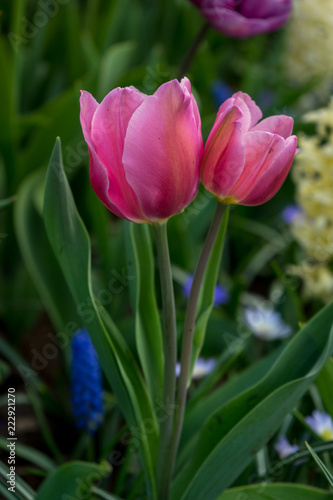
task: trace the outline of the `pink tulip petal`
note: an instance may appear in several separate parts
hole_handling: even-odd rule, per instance
[[[216,121],[211,133],[208,138],[202,159],[200,172],[202,181],[206,189],[222,199],[226,196],[239,177],[243,169],[245,158],[245,153],[242,140],[242,125],[240,121],[242,118],[242,112],[236,107],[232,107],[225,117],[222,113]]]
[[[94,114],[99,105],[90,93],[81,90],[80,104],[81,108],[80,117],[81,124],[84,136],[88,146],[90,162],[89,171],[91,184],[94,190],[106,207],[118,216],[126,218],[122,212],[110,201],[108,194],[109,181],[106,169],[104,167],[99,160],[95,151],[95,147],[91,137],[91,125]]]
[[[269,117],[263,120],[256,125],[252,130],[257,130],[266,131],[271,133],[280,135],[286,139],[291,136],[294,121],[292,117],[282,115],[275,116]]]
[[[143,102],[146,96],[133,88],[127,88],[123,89],[117,88],[107,95],[97,109],[93,117],[91,130],[91,134],[95,150],[99,160],[107,172],[109,182],[108,195],[110,202],[117,206],[126,218],[135,221],[147,220],[141,209],[135,194],[127,181],[122,163],[122,156],[126,131],[130,119],[133,113]]]
[[[91,134],[91,124],[93,116],[95,112],[99,105],[98,103],[90,93],[85,91],[81,91],[80,102],[80,120],[83,133],[85,140],[90,147],[92,145]]]
[[[167,218],[184,209],[192,200],[196,194],[198,186],[199,170],[199,165],[202,149],[202,141],[201,136],[198,132],[196,103],[187,90],[185,91],[176,79],[163,85],[151,96],[147,97],[140,107],[135,111],[129,122],[124,145],[123,162],[128,182],[135,192],[142,208],[147,217],[152,220]]]
[[[251,131],[244,135],[243,139],[245,151],[245,163],[244,168],[238,180],[231,190],[229,195],[235,199],[241,201],[248,196],[257,180],[259,179],[268,168],[277,155],[281,153],[285,147],[285,140],[280,136],[261,131]]]
[[[292,136],[287,139],[285,148],[278,154],[262,176],[258,178],[251,191],[242,201],[242,205],[253,206],[259,205],[268,201],[278,192],[286,178],[293,162],[296,151],[297,141],[297,136]]]
[[[108,209],[118,216],[127,219],[127,218],[110,199],[108,194],[109,186],[109,179],[107,171],[98,158],[95,151],[89,147],[89,172],[90,180],[92,187],[99,198]]]
[[[262,117],[262,111],[251,98],[248,94],[239,91],[232,96],[234,100],[234,104],[242,111],[243,115],[242,124],[243,122],[243,133],[245,133],[249,130],[253,128]]]

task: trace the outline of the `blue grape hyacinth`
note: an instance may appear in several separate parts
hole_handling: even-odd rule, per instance
[[[87,430],[90,434],[94,433],[102,422],[103,412],[103,399],[102,376],[101,368],[98,357],[89,335],[86,329],[80,329],[73,337],[71,343],[72,352],[71,367],[71,379],[72,409],[75,422],[77,428]]]

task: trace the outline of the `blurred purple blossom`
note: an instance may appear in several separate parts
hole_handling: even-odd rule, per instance
[[[317,410],[314,410],[311,416],[305,417],[305,422],[323,439],[328,441],[333,439],[333,423],[332,418],[329,414],[325,412],[321,412]]]
[[[274,447],[278,454],[281,459],[285,458],[295,453],[299,450],[299,446],[297,445],[291,445],[287,439],[285,435],[281,435],[278,440]]]
[[[198,358],[195,364],[192,376],[193,379],[200,379],[206,376],[207,375],[215,368],[216,364],[216,360],[213,358],[207,358],[209,359],[202,358]],[[176,368],[176,374],[177,378],[180,375],[181,367],[180,363],[177,363]]]
[[[292,334],[292,330],[291,326],[285,323],[281,317],[280,313],[270,308],[256,307],[251,306],[244,309],[244,318],[245,322],[254,335],[265,340],[274,340],[288,337]]]
[[[288,205],[282,210],[281,215],[282,220],[288,225],[292,224],[295,220],[297,218],[298,218],[302,217],[304,213],[302,208],[299,205],[295,204],[291,204],[289,205]]]
[[[225,304],[229,302],[230,298],[229,294],[226,288],[221,285],[217,284],[215,288],[214,301],[214,307]],[[188,298],[189,296],[193,280],[193,275],[190,275],[187,280],[185,284],[182,288],[182,292],[185,297]]]
[[[214,28],[228,36],[236,38],[244,38],[272,31],[281,27],[288,19],[292,9],[292,0],[191,0],[200,10],[201,13]]]

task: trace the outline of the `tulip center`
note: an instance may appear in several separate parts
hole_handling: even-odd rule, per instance
[[[222,203],[226,205],[228,205],[237,204],[238,202],[237,200],[230,196],[227,196],[223,198],[217,196],[217,200]]]

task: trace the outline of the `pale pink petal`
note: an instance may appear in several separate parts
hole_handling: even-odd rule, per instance
[[[91,135],[96,153],[100,162],[107,171],[109,183],[108,192],[108,196],[112,204],[116,205],[126,218],[137,221],[146,219],[142,211],[136,196],[132,189],[127,182],[122,162],[122,158],[125,136],[128,123],[133,113],[143,102],[146,96],[132,87],[123,89],[118,88],[109,93],[104,99],[95,112],[92,122]]]
[[[90,147],[92,143],[91,138],[91,125],[94,113],[99,105],[98,103],[90,93],[85,91],[81,91],[80,102],[80,120],[83,133],[85,140]]]
[[[286,178],[293,162],[296,151],[297,141],[297,136],[293,136],[287,139],[285,148],[275,158],[263,175],[258,179],[250,193],[242,201],[242,205],[254,206],[259,205],[268,201],[278,192]]]
[[[244,168],[238,180],[231,190],[228,195],[239,201],[243,200],[251,191],[257,180],[267,170],[269,166],[285,147],[285,140],[280,136],[261,131],[251,131],[244,135],[243,139],[245,151],[245,163]]]
[[[193,199],[197,192],[199,173],[199,163],[202,152],[202,140],[199,134],[192,97],[189,92],[184,90],[176,79],[161,86],[153,95],[148,97],[134,113],[128,124],[124,147],[123,160],[127,180],[137,196],[141,207],[148,218],[154,220],[167,218],[184,209]]]
[[[228,112],[226,116],[220,115],[217,120],[218,127],[214,125],[211,133],[208,138],[204,151],[201,163],[200,173],[202,182],[206,188],[220,198],[224,198],[239,177],[244,167],[245,155],[242,138],[242,125],[240,122],[242,115],[241,111],[236,107],[232,107]]]
[[[244,118],[243,119],[243,133],[247,132],[250,129],[255,126],[258,121],[262,118],[262,112],[261,110],[248,94],[239,91],[233,95],[234,101],[234,105],[238,106],[242,110]]]
[[[292,117],[287,116],[283,115],[275,115],[277,116],[272,116],[265,119],[258,123],[252,130],[258,130],[265,131],[280,135],[286,139],[291,136],[294,121]]]

